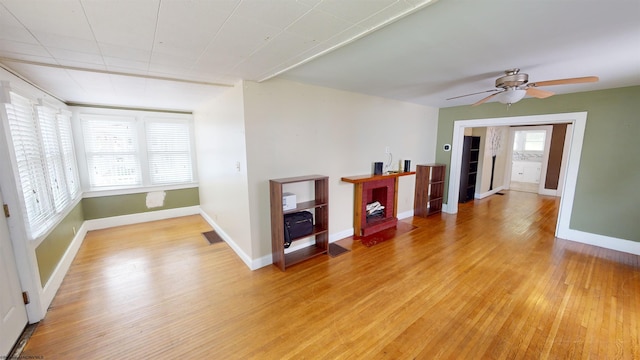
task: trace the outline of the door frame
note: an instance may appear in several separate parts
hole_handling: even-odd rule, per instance
[[[545,130],[545,141],[541,165],[540,176],[537,193],[541,195],[547,195],[556,196],[556,190],[545,188],[545,182],[544,177],[547,171],[550,149],[551,139],[553,132],[553,126],[549,125],[540,125],[538,126],[528,126],[518,127],[514,126],[509,128],[509,137],[508,146],[506,167],[504,175],[505,176],[504,181],[506,188],[510,188],[513,159],[513,144],[515,140],[515,131],[526,131]]]
[[[458,191],[460,180],[461,158],[464,133],[464,129],[470,127],[478,127],[524,125],[544,125],[562,123],[571,123],[573,128],[567,165],[567,170],[563,182],[558,186],[562,188],[562,194],[555,233],[556,237],[568,238],[569,228],[575,194],[575,190],[587,118],[587,112],[574,112],[568,113],[511,117],[464,120],[454,121],[449,177],[449,183],[446,213],[456,214],[458,210]]]
[[[15,253],[13,249],[13,245],[9,231],[9,224],[4,216],[0,221],[5,229],[6,239],[1,241],[6,241],[7,249],[9,253],[3,255],[9,258],[8,262],[4,267],[4,272],[6,269],[10,282],[3,291],[11,292],[9,295],[14,306],[10,312],[14,313],[8,316],[11,320],[12,324],[6,328],[1,329],[4,336],[10,335],[11,338],[2,340],[7,340],[12,343],[6,353],[4,353],[4,344],[0,353],[0,358],[9,355],[11,349],[19,339],[25,327],[28,323],[28,319],[26,306],[22,301],[22,285],[20,281],[17,265],[15,259]],[[1,188],[0,190],[0,204],[4,204]],[[17,294],[13,291],[17,289]],[[5,324],[0,324],[1,327]]]

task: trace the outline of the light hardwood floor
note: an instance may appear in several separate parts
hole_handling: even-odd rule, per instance
[[[336,257],[318,257],[281,272],[273,265],[251,272],[225,243],[209,245],[200,233],[211,229],[201,217],[194,216],[90,232],[44,320],[38,326],[22,354],[54,359],[459,359],[640,359],[640,257],[553,238],[559,199],[520,192],[505,192],[504,196],[497,195],[461,205],[458,214],[405,219],[419,228],[368,249],[357,241],[340,240],[353,251]]]

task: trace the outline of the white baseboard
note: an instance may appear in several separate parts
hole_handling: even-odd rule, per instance
[[[118,226],[129,225],[133,224],[166,219],[184,216],[200,214],[200,206],[191,206],[189,207],[185,207],[140,213],[96,219],[86,220],[85,223],[87,226],[87,231],[103,229]]]
[[[343,230],[339,232],[335,233],[329,235],[329,242],[331,243],[345,238],[350,237],[354,235],[354,229],[352,228],[348,228],[350,229]]]
[[[638,255],[640,255],[640,242],[623,239],[615,238],[597,234],[589,233],[571,229],[558,232],[557,237],[559,238],[609,249],[628,253]]]
[[[411,210],[400,213],[397,214],[397,219],[403,219],[408,218],[414,216],[414,211],[413,209]]]
[[[254,264],[256,260],[251,259],[251,257],[247,255],[219,225],[207,214],[204,211],[200,210],[200,214],[214,229],[218,234],[232,249],[236,253],[249,269],[254,270],[263,266],[259,266],[256,264]],[[270,256],[269,257],[269,264],[271,263]]]
[[[273,260],[271,255],[267,255],[251,261],[250,270],[255,270],[272,264]],[[329,235],[329,244],[334,242],[354,235],[353,227],[339,232],[335,233]],[[293,243],[289,251],[293,251],[313,244],[313,240],[310,239],[306,241],[304,240],[297,243]]]
[[[500,186],[496,188],[488,191],[484,193],[478,193],[474,194],[474,198],[477,199],[482,199],[492,195],[503,190],[504,190],[504,186]]]
[[[354,235],[353,227],[336,233],[330,234],[328,240],[330,244],[334,242]],[[271,255],[267,255],[253,261],[252,264],[253,265],[252,270],[256,270],[256,269],[270,265],[273,263],[272,257]],[[286,253],[290,252],[309,246],[313,245],[314,240],[310,238],[308,239],[304,239],[298,242],[294,242],[291,247],[286,250]]]
[[[235,252],[250,270],[256,270],[263,267],[271,265],[273,261],[271,254],[263,256],[254,260],[246,254],[233,240],[229,235],[225,233],[220,226],[215,223],[215,221],[202,210],[200,214],[214,229],[221,237]],[[329,242],[333,242],[353,235],[353,228],[329,235]],[[299,241],[294,242],[291,247],[287,249],[287,253],[313,244],[313,239],[304,239]]]
[[[273,261],[272,257],[271,255],[267,255],[252,261],[252,265],[251,270],[256,270],[260,268],[272,265]]]
[[[540,195],[551,196],[558,196],[558,194],[557,190],[551,189],[543,189],[537,193]]]
[[[44,318],[48,309],[63,281],[68,271],[84,240],[88,230],[85,222],[80,227],[60,261],[54,270],[51,276],[42,289],[41,303],[41,318]]]

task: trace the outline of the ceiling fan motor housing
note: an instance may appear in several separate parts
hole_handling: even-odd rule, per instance
[[[519,69],[513,69],[505,71],[506,75],[496,79],[495,86],[499,88],[505,88],[503,89],[514,87],[518,87],[527,83],[528,81],[528,74],[523,73],[521,74],[519,73]]]

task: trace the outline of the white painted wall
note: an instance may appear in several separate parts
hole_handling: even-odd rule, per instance
[[[238,83],[222,95],[204,104],[194,112],[196,151],[198,155],[198,167],[200,206],[204,216],[209,222],[213,222],[217,231],[225,238],[234,240],[230,244],[247,263],[253,255],[249,222],[249,201],[247,187],[247,170],[243,90],[242,83]]]
[[[329,175],[329,225],[330,241],[353,233],[353,185],[339,181],[341,177],[371,173],[371,164],[376,161],[386,162],[385,147],[389,146],[396,167],[399,160],[411,159],[411,169],[415,171],[415,165],[434,161],[435,155],[438,109],[360,94],[301,84],[281,79],[273,79],[263,83],[244,82],[244,97],[251,231],[253,258],[267,258],[271,255],[269,192],[269,179],[315,174]],[[398,213],[412,213],[415,181],[415,176],[400,177],[398,207]],[[245,223],[246,218],[237,218],[236,222]],[[199,159],[208,158],[199,150]],[[204,184],[201,177],[201,192]]]

